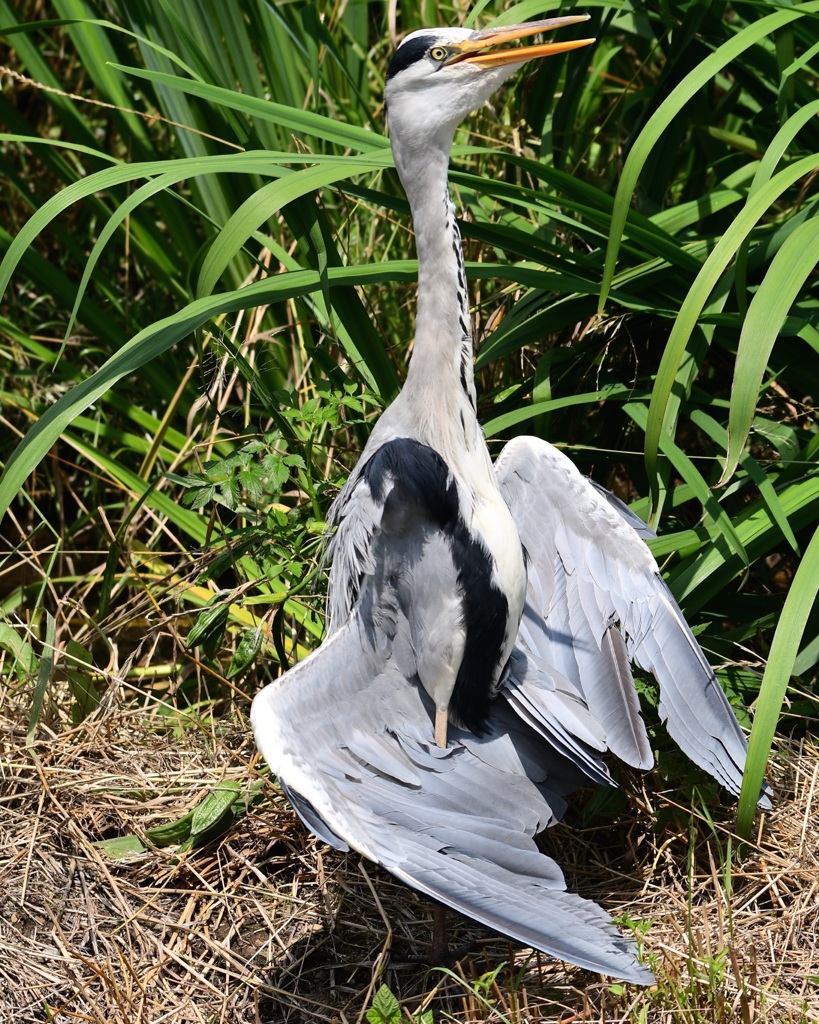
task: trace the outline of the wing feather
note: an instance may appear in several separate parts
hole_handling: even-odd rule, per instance
[[[651,536],[651,530],[639,528],[634,513],[602,488],[583,477],[565,456],[546,442],[525,436],[507,444],[496,463],[496,475],[527,552],[530,577],[529,601],[538,615],[534,623],[528,609],[518,643],[555,667],[569,681],[603,729],[607,747],[630,764],[646,768],[653,762],[628,661],[653,674],[660,685],[660,712],[671,735],[687,755],[735,794],[739,792],[748,747],[734,713],[641,537]],[[531,703],[543,700],[544,690],[529,691]],[[760,795],[760,806],[769,806],[767,785]]]
[[[485,737],[452,728],[447,750],[437,749],[432,741],[433,705],[423,689],[400,672],[356,612],[324,645],[280,679],[264,688],[254,700],[251,716],[257,743],[308,827],[338,848],[349,846],[377,862],[406,883],[458,911],[525,944],[584,967],[641,984],[651,984],[652,974],[638,964],[633,943],[620,935],[601,908],[567,891],[558,864],[538,851],[532,836],[562,815],[566,796],[582,781],[579,771],[502,704]]]
[[[551,734],[535,713],[533,729],[502,700],[495,700],[487,730],[479,736],[451,725],[446,749],[434,745],[434,704],[419,680],[421,665],[429,656],[430,636],[441,624],[440,594],[452,591],[452,553],[445,543],[430,500],[413,500],[406,480],[362,476],[356,500],[368,505],[373,528],[369,539],[341,537],[350,571],[359,573],[349,591],[355,594],[354,605],[319,649],[257,695],[250,713],[257,744],[308,828],[336,847],[354,849],[428,895],[513,938],[586,967],[645,984],[652,976],[638,964],[632,942],[621,937],[602,910],[567,892],[558,864],[538,851],[533,836],[562,817],[568,796],[589,774],[606,782],[606,772],[593,753],[556,719]],[[569,682],[543,675],[542,686],[550,688],[575,732],[603,744],[602,733]],[[564,756],[559,742],[543,742],[544,736],[563,736],[571,757]],[[538,671],[534,659],[526,665],[531,676]]]

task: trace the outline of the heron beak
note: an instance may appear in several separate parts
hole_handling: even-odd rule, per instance
[[[468,40],[458,44],[456,53],[448,63],[466,62],[485,68],[490,68],[512,63],[522,63],[535,58],[561,53],[593,43],[594,39],[571,40],[496,50],[487,48],[501,45],[564,26],[579,23],[590,19],[588,14],[549,19],[508,26],[482,29],[474,32]]]

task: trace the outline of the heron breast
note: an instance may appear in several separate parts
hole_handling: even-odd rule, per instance
[[[506,504],[498,491],[490,500],[483,499],[476,504],[472,521],[471,532],[482,541],[491,557],[493,568],[493,582],[505,596],[509,605],[509,617],[514,626],[514,634],[523,612],[526,589],[526,569],[522,546],[517,527]]]

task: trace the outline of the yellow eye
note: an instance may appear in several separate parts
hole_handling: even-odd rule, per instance
[[[436,61],[443,61],[448,55],[447,50],[443,47],[437,46],[432,48],[429,52],[431,58]]]

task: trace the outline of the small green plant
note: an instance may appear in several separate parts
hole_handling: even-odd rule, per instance
[[[496,1021],[500,1024],[518,1024],[517,1013],[514,1020],[502,1012],[497,1005],[497,999],[490,997],[493,988],[497,990],[499,978],[506,967],[506,963],[502,962],[494,969],[481,975],[477,978],[469,979],[463,977],[448,968],[435,968],[441,973],[449,977],[471,996],[480,1008],[483,1014],[484,1010],[488,1015],[487,1020]],[[509,992],[515,992],[513,984]],[[520,982],[520,974],[515,981]]]
[[[636,919],[626,912],[612,919],[616,925],[630,932],[634,939],[637,947],[638,959],[656,974],[659,968],[659,960],[656,953],[652,953],[646,942],[646,936],[654,923],[649,919]],[[611,986],[611,990],[615,992],[616,986]],[[619,986],[622,991],[624,988]]]
[[[229,510],[253,514],[258,507],[278,497],[294,469],[305,469],[305,464],[301,455],[282,453],[277,446],[281,439],[279,431],[271,431],[262,439],[249,440],[225,458],[206,462],[201,472],[193,473],[183,478],[171,474],[171,479],[185,489],[183,500],[190,508],[200,509],[213,503],[220,505]]]
[[[367,1024],[400,1024],[401,1014],[400,1004],[388,986],[382,984],[374,996],[371,1007],[366,1014]]]
[[[205,846],[225,834],[235,822],[246,814],[248,810],[263,799],[264,780],[259,780],[244,793],[238,780],[226,779],[220,782],[193,808],[175,820],[146,829],[143,834],[144,839],[136,835],[122,835],[98,841],[94,844],[112,859],[122,859],[145,853],[151,847],[161,848],[177,846],[180,853]]]
[[[374,996],[371,1005],[366,1014],[367,1024],[402,1024],[402,1021],[411,1024],[433,1024],[433,1014],[431,1009],[414,1014],[405,1010],[403,1015],[398,1000],[386,984],[382,984]]]

